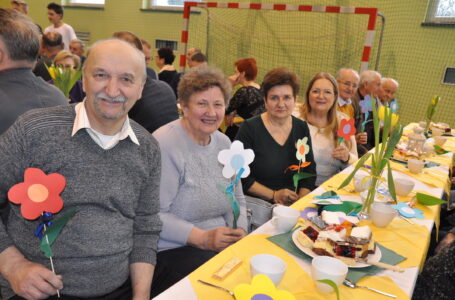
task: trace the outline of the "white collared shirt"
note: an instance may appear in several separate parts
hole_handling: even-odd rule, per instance
[[[351,99],[343,100],[345,99],[342,99],[339,95],[338,98],[338,104],[340,107],[346,105],[352,104],[352,103]]]
[[[75,106],[75,110],[76,116],[74,121],[73,128],[71,136],[74,136],[78,131],[82,129],[86,129],[91,138],[102,148],[106,150],[110,149],[117,145],[119,141],[129,137],[133,143],[139,145],[139,142],[137,138],[130,125],[128,115],[126,118],[121,130],[112,136],[103,134],[98,132],[91,127],[85,107],[85,98],[84,101],[79,103]]]

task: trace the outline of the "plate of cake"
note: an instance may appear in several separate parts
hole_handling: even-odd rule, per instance
[[[361,268],[370,266],[366,261],[376,262],[380,261],[381,253],[374,240],[369,226],[358,226],[346,220],[341,220],[335,212],[322,211],[321,216],[311,217],[305,220],[303,226],[295,230],[292,235],[292,239],[295,245],[303,252],[311,257],[320,256],[329,256],[337,258],[343,261],[351,268]]]

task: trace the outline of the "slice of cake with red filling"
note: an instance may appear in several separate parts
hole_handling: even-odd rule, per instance
[[[302,246],[309,248],[313,248],[313,244],[316,240],[317,239],[320,232],[324,230],[327,226],[327,225],[323,220],[318,217],[312,217],[304,220],[304,223],[297,236],[297,240],[299,241]]]

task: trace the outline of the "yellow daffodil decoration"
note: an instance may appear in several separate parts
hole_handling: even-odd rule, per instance
[[[52,65],[49,67],[46,65],[47,70],[53,81],[53,84],[62,91],[64,95],[68,98],[71,90],[76,83],[82,76],[82,71],[80,68],[76,69],[70,69],[59,66]]]
[[[297,300],[290,292],[283,290],[278,290],[270,278],[263,274],[259,274],[252,278],[251,284],[246,284],[244,283],[237,286],[234,290],[235,298],[238,300]]]
[[[381,106],[378,111],[378,116],[379,120],[384,121],[386,115],[390,114],[390,108],[385,106]],[[396,114],[392,112],[391,115],[391,125],[392,129],[397,123],[399,119],[399,116]]]

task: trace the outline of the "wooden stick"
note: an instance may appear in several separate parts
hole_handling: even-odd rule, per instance
[[[49,259],[50,259],[51,269],[52,270],[54,274],[56,274],[53,262],[52,256],[50,256]],[[48,245],[50,245],[49,240],[47,235],[45,235],[46,241]],[[60,294],[58,289],[56,289],[58,298],[60,298]],[[44,233],[45,233],[47,229],[45,223],[44,226]]]

